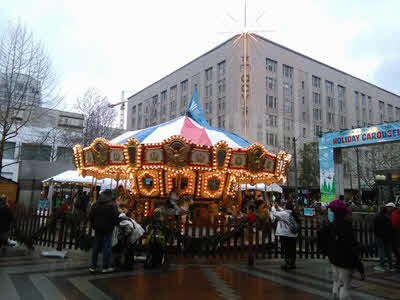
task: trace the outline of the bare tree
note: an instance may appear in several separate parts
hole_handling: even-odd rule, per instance
[[[14,25],[10,23],[7,29],[1,33],[0,40],[0,173],[3,167],[2,161],[6,142],[16,137],[22,128],[26,126],[35,119],[40,119],[50,109],[60,104],[61,98],[56,95],[56,79],[55,74],[52,69],[51,61],[42,43],[38,40],[34,38],[33,33],[24,26],[19,23]]]
[[[106,97],[102,96],[96,88],[88,88],[81,97],[78,97],[74,108],[84,116],[84,122],[83,137],[81,142],[83,146],[87,146],[91,144],[95,138],[102,137],[109,140],[119,133],[118,129],[114,128],[116,117],[116,112],[115,108],[110,107],[110,104]]]

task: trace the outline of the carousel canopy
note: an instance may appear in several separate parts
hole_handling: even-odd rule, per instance
[[[225,141],[229,147],[236,148],[243,148],[251,145],[248,141],[236,134],[210,126],[205,119],[199,100],[197,90],[196,88],[185,116],[182,116],[168,122],[148,128],[140,130],[127,132],[110,141],[116,144],[124,144],[129,138],[136,138],[141,144],[156,143],[161,143],[166,137],[173,136],[181,136],[195,144],[199,144],[209,146],[214,146],[220,141]]]
[[[93,176],[88,176],[84,177],[80,176],[77,170],[69,170],[54,176],[46,179],[41,182],[44,183],[49,183],[53,182],[69,184],[81,184],[90,185],[96,181],[92,177]],[[103,178],[105,179],[97,180],[96,185],[101,187],[102,190],[111,188],[111,187],[115,188],[116,186],[116,181],[109,178]]]

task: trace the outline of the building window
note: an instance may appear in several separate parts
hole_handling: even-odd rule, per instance
[[[369,121],[372,122],[373,120],[373,113],[372,109],[369,109]]]
[[[313,76],[312,77],[312,85],[314,88],[318,88],[318,89],[320,88],[320,84],[321,80],[319,77]]]
[[[371,96],[368,96],[368,105],[371,106],[372,106],[372,100]]]
[[[223,62],[218,63],[218,73],[220,77],[224,76],[226,72],[226,65],[225,61],[221,61]]]
[[[271,133],[266,133],[266,144],[269,145],[273,146],[277,146],[278,143],[277,134]]]
[[[313,119],[316,121],[321,121],[322,117],[322,113],[321,109],[315,108],[313,110]]]
[[[167,91],[165,90],[161,92],[161,100],[159,101],[163,102],[166,102],[167,98]]]
[[[275,79],[271,77],[267,77],[266,80],[266,84],[268,89],[272,90],[275,89],[276,85],[276,79]]]
[[[226,88],[226,82],[225,78],[218,81],[218,94],[219,96],[223,96],[225,94]]]
[[[266,99],[266,107],[270,109],[277,109],[277,98],[273,96],[268,96],[267,94]]]
[[[400,119],[400,108],[399,107],[395,107],[396,121],[399,121]]]
[[[57,161],[72,161],[73,157],[73,149],[68,147],[57,147]]]
[[[208,68],[205,72],[205,77],[206,81],[211,81],[212,79],[212,67]]]
[[[50,161],[52,148],[49,146],[30,144],[22,144],[21,151],[21,159],[24,160],[33,160],[46,161]]]
[[[136,128],[136,118],[132,118],[131,121],[131,126],[132,128]]]
[[[277,116],[269,114],[267,114],[266,117],[266,127],[277,127]]]
[[[384,102],[383,101],[379,101],[379,110],[382,111],[384,110]]]
[[[288,136],[284,136],[284,147],[287,149],[291,149],[292,147],[292,137]]]
[[[275,73],[276,71],[277,66],[277,62],[274,60],[267,58],[266,59],[266,67],[267,71]]]
[[[302,82],[302,87],[303,91],[305,87],[305,84],[303,80]]]
[[[176,100],[177,94],[177,87],[176,85],[170,88],[170,99],[172,100]]]
[[[220,97],[222,98],[218,98],[218,112],[224,112],[225,110],[225,97]]]
[[[322,132],[322,127],[319,125],[314,125],[314,136],[319,136]]]
[[[334,124],[334,114],[330,112],[327,112],[327,123],[330,124]]]
[[[284,106],[284,112],[287,113],[292,113],[293,109],[293,105],[292,102],[288,101],[285,101]]]
[[[209,84],[205,86],[205,97],[207,98],[212,96],[212,84]]]
[[[188,80],[185,80],[181,82],[181,93],[183,93],[187,92],[188,88]]]
[[[361,103],[364,107],[366,104],[366,98],[364,94],[361,94]]]
[[[14,159],[15,155],[15,149],[16,143],[14,142],[6,142],[4,143],[3,152],[3,159]]]
[[[334,109],[334,99],[333,97],[329,97],[328,95],[327,100],[327,105],[329,109]]]
[[[387,110],[388,118],[390,122],[393,121],[393,105],[389,104],[387,106]]]
[[[341,129],[345,129],[346,127],[346,117],[342,116],[340,118],[340,125]]]
[[[358,109],[359,103],[359,98],[358,100],[359,96],[359,94],[356,90],[354,93],[354,97],[356,97],[354,99],[356,107],[356,109]]]
[[[315,105],[320,105],[321,103],[320,98],[320,94],[315,92],[312,93],[313,103]]]
[[[338,85],[338,97],[340,98],[344,98],[345,92],[345,87]]]
[[[342,100],[337,101],[339,102],[339,112],[344,112],[345,104],[346,103]]]
[[[326,90],[328,94],[333,94],[333,82],[327,81],[326,82]]]
[[[307,115],[306,112],[302,112],[302,120],[305,121],[306,121],[307,117],[305,116]]]
[[[305,139],[306,135],[306,128],[303,128],[303,136]]]
[[[287,98],[291,98],[293,94],[293,90],[292,85],[288,83],[284,83],[283,86],[283,92],[285,97]]]
[[[218,116],[218,127],[223,129],[224,127],[225,129],[225,120],[222,116]]]
[[[132,108],[132,114],[135,115],[136,115],[136,106],[135,104]]]
[[[293,74],[293,68],[290,66],[283,64],[283,76],[286,78],[292,78]]]
[[[290,119],[284,118],[283,121],[283,126],[285,130],[292,130],[294,127],[294,121]]]

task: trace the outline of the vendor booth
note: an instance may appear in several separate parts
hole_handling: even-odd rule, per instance
[[[281,151],[277,154],[270,153],[260,142],[251,144],[240,136],[211,126],[206,121],[197,94],[196,89],[187,110],[186,115],[156,126],[140,130],[127,132],[110,141],[98,137],[90,146],[83,148],[79,145],[74,146],[75,163],[79,174],[85,178],[92,176],[97,179],[111,178],[123,186],[130,186],[129,195],[121,204],[129,211],[141,211],[146,215],[148,211],[166,202],[172,192],[176,193],[180,207],[188,203],[202,207],[212,214],[219,211],[218,208],[224,207],[232,211],[240,210],[242,184],[256,185],[263,184],[267,189],[276,182],[282,184],[286,181],[285,169],[292,156]]]
[[[50,210],[59,204],[59,202],[66,201],[69,205],[73,199],[74,193],[79,191],[83,191],[87,193],[89,197],[93,198],[99,190],[101,190],[117,188],[117,182],[114,180],[109,178],[105,178],[98,180],[97,178],[90,176],[82,177],[77,170],[69,170],[54,176],[46,179],[42,181],[44,189],[42,193],[42,198],[39,202],[38,209],[44,209],[46,208]]]

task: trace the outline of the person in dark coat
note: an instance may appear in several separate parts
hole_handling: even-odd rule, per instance
[[[390,215],[391,211],[389,207],[387,206],[381,208],[380,212],[376,215],[373,222],[377,248],[378,251],[379,263],[373,270],[384,272],[387,270],[394,270],[392,266],[392,248],[393,232],[391,220]],[[385,256],[388,260],[388,269],[385,269]]]
[[[7,198],[5,195],[1,195],[0,198],[0,247],[4,245],[8,245],[8,236],[11,226],[12,222],[14,221],[14,217],[12,212],[10,208],[7,204]]]
[[[113,203],[111,190],[105,190],[100,194],[99,199],[92,207],[89,215],[89,219],[92,224],[95,234],[93,245],[91,264],[89,268],[90,272],[95,272],[97,268],[97,259],[100,250],[103,249],[103,274],[115,271],[112,265],[112,235],[114,228],[119,223],[119,214],[117,206]]]
[[[354,270],[357,269],[361,272],[361,278],[364,279],[364,271],[361,260],[359,256],[359,245],[355,238],[352,226],[352,215],[350,207],[341,200],[338,199],[331,202],[327,207],[334,213],[334,220],[329,226],[328,257],[332,267],[333,277],[333,293],[334,299],[339,299],[341,300],[350,299],[350,289],[352,277]]]

